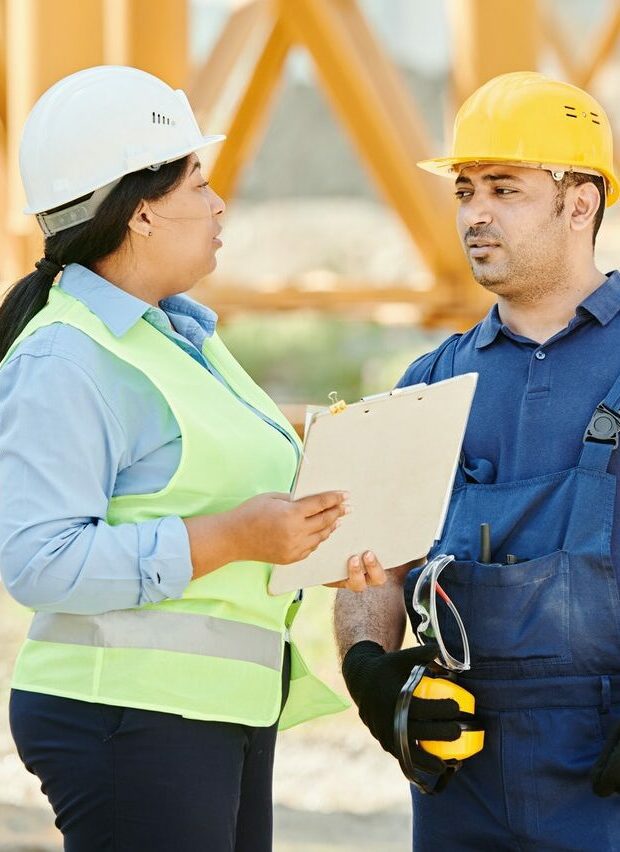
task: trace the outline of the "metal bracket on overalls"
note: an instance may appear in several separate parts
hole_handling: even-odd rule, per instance
[[[620,414],[607,407],[604,403],[600,403],[597,407],[589,423],[583,438],[584,443],[591,442],[606,444],[611,445],[616,449],[619,445],[620,423]]]

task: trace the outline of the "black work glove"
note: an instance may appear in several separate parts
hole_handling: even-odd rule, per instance
[[[614,793],[620,793],[620,722],[618,722],[611,731],[601,754],[591,773],[592,787],[595,794],[602,797],[606,797]]]
[[[428,665],[438,655],[438,647],[433,644],[387,653],[377,642],[363,641],[352,646],[344,657],[342,671],[348,689],[359,710],[361,719],[385,750],[398,758],[398,753],[394,738],[394,719],[396,703],[401,689],[415,665]],[[416,740],[436,740],[455,741],[462,733],[456,721],[460,714],[459,704],[454,699],[423,699],[412,696],[409,713],[409,737],[412,762],[416,768],[434,775],[441,775],[447,768],[443,760],[425,751],[417,745]]]

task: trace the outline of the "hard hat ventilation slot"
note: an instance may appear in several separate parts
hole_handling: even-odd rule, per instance
[[[152,112],[152,124],[171,125],[175,124],[174,120],[172,120],[168,117],[156,112]]]

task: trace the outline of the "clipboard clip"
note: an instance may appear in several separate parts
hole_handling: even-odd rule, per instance
[[[338,391],[333,391],[328,394],[331,403],[329,409],[332,414],[338,414],[343,412],[347,408],[346,403],[342,400],[338,400]]]

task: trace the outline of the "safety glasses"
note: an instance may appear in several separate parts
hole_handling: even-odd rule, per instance
[[[440,584],[439,578],[444,569],[454,562],[454,555],[438,555],[423,567],[415,585],[412,598],[412,608],[421,619],[415,631],[419,643],[437,642],[441,653],[441,659],[437,658],[437,663],[449,671],[467,671],[470,667],[470,652],[466,632],[459,612]],[[446,638],[450,643],[451,652],[446,645]]]
[[[415,631],[418,643],[436,642],[441,654],[435,659],[438,665],[449,671],[464,671],[470,668],[470,656],[468,640],[462,620],[455,606],[438,581],[442,571],[454,561],[453,555],[439,555],[426,564],[421,571],[413,591],[412,608],[421,619]],[[396,703],[394,722],[394,736],[401,768],[408,780],[424,793],[433,794],[442,790],[460,764],[455,761],[440,778],[429,776],[414,765],[410,745],[408,724],[411,699],[427,670],[425,666],[415,666],[402,688]],[[446,646],[445,638],[449,638],[452,654]]]

